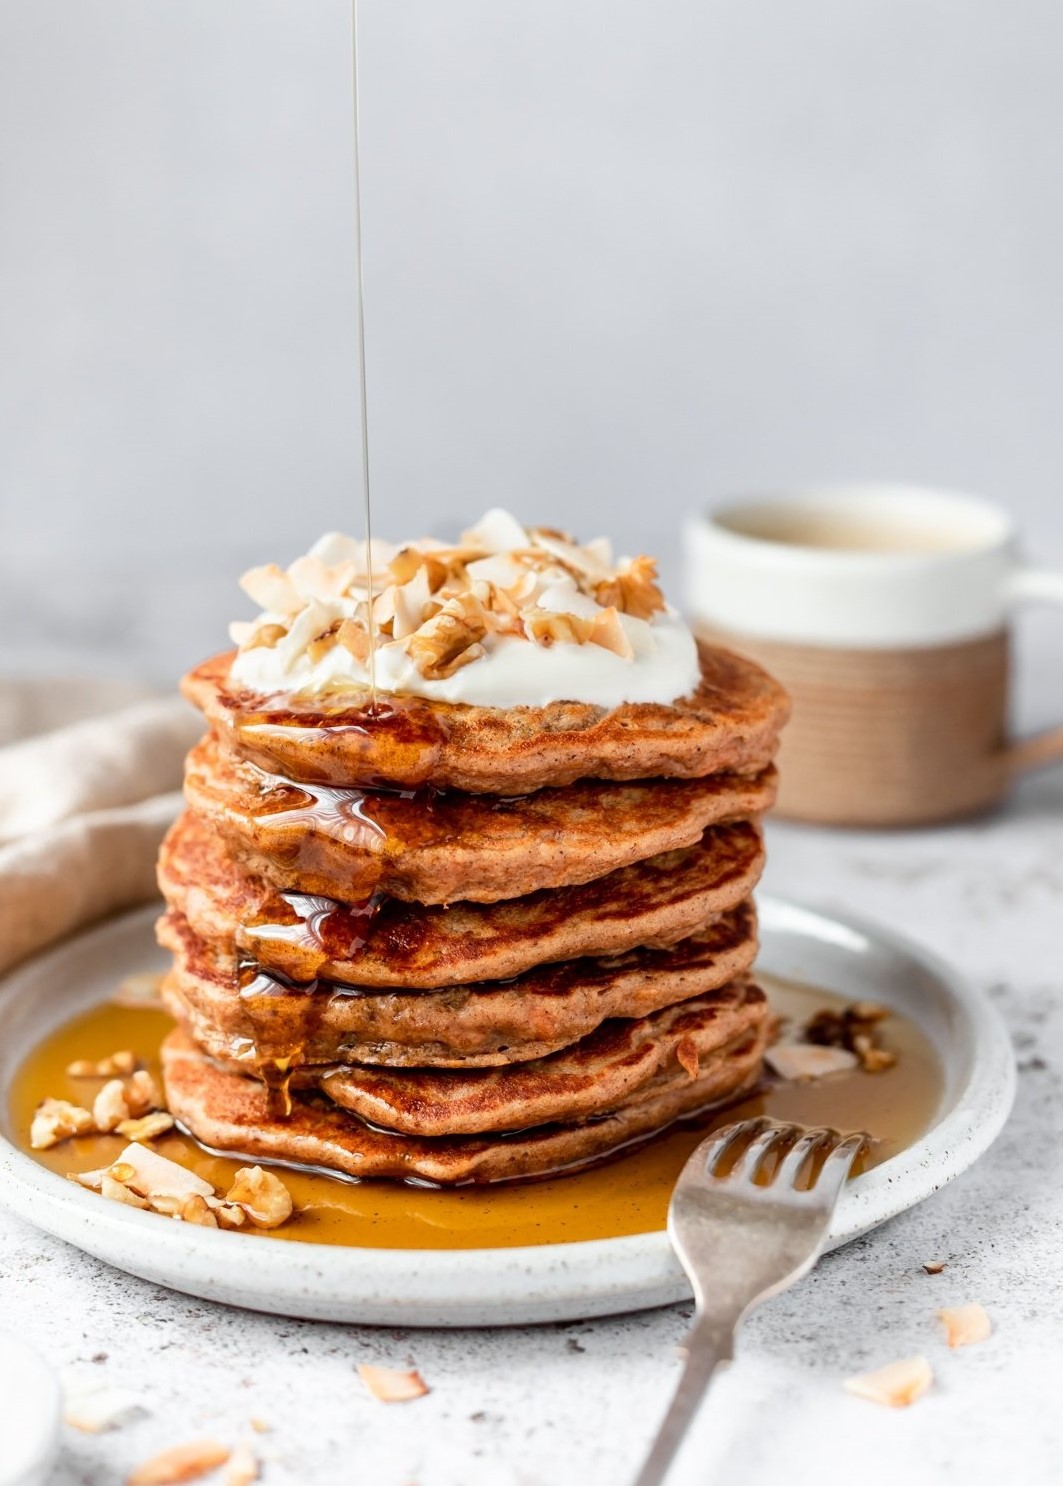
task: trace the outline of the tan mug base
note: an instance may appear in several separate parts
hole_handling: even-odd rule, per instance
[[[794,712],[784,732],[778,758],[780,785],[776,814],[806,822],[859,826],[904,826],[939,822],[975,813],[997,803],[1007,790],[1011,771],[1006,742],[1009,648],[1007,631],[944,646],[880,650],[797,645],[730,633],[699,622],[694,626],[698,637],[750,656],[778,679],[790,693]]]

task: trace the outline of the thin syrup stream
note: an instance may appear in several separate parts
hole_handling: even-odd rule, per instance
[[[376,630],[374,611],[375,592],[373,571],[366,374],[363,247],[362,240],[359,93],[358,38],[358,0],[351,0],[351,37],[354,169],[354,220],[357,275],[356,296],[356,321],[359,363],[360,407],[364,517],[368,586],[369,592],[367,625],[369,644],[370,713],[375,710],[377,697],[375,660]]]

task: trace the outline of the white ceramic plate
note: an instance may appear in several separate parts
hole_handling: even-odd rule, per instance
[[[65,1020],[109,997],[121,976],[162,966],[151,930],[155,907],[114,919],[36,958],[0,982],[0,1202],[33,1224],[118,1267],[159,1284],[213,1300],[296,1317],[382,1324],[453,1326],[509,1324],[582,1318],[656,1306],[689,1297],[688,1285],[663,1232],[594,1241],[505,1249],[426,1251],[338,1248],[302,1242],[254,1242],[254,1263],[248,1263],[248,1239],[239,1233],[195,1228],[105,1201],[46,1170],[11,1145],[7,1093],[14,1071],[29,1049]],[[830,916],[777,899],[760,898],[762,949],[758,964],[764,971],[888,1005],[918,1023],[937,1050],[946,1072],[941,1106],[932,1129],[908,1150],[848,1184],[836,1212],[830,1243],[842,1244],[920,1201],[973,1163],[991,1143],[1007,1117],[1015,1091],[1014,1061],[1006,1031],[992,1007],[948,967],[900,937],[854,918]]]

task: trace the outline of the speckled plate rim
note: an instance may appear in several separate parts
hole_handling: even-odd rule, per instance
[[[63,1022],[108,996],[119,978],[164,963],[150,931],[157,909],[152,905],[107,921],[24,964],[0,981],[0,1204],[31,1223],[122,1270],[170,1288],[225,1304],[309,1319],[409,1326],[483,1326],[579,1319],[659,1306],[689,1297],[689,1289],[664,1232],[533,1247],[443,1251],[337,1248],[305,1242],[255,1242],[251,1264],[244,1235],[163,1222],[157,1216],[103,1201],[43,1168],[12,1145],[7,1099],[13,1073],[32,1046]],[[759,897],[763,971],[885,1003],[917,1021],[938,1051],[944,1070],[944,1091],[936,1120],[923,1137],[897,1156],[849,1184],[836,1211],[830,1243],[841,1245],[914,1205],[969,1167],[988,1148],[1006,1120],[1015,1093],[1015,1055],[995,1008],[946,964],[902,936],[856,916],[824,912],[767,895]]]

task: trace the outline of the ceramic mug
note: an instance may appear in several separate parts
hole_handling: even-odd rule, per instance
[[[1008,739],[1009,617],[1016,603],[1029,598],[1063,603],[1063,575],[1029,568],[1017,556],[1014,526],[1005,510],[976,497],[908,485],[839,485],[743,500],[688,521],[685,537],[687,601],[698,635],[749,655],[777,676],[790,692],[794,711],[780,750],[779,814],[815,822],[858,825],[905,825],[944,820],[978,811],[1000,800],[1015,774],[1063,758],[1063,727],[1021,742]]]

